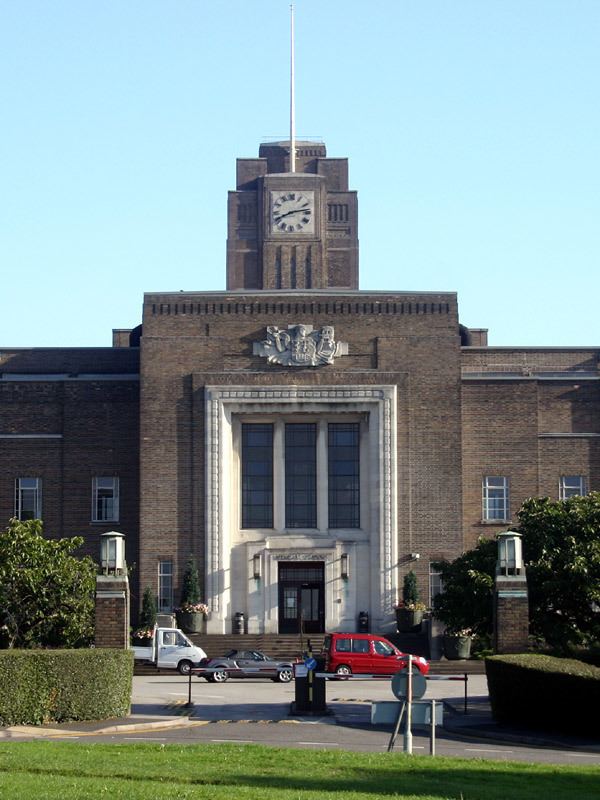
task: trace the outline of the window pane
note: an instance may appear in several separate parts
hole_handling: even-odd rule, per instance
[[[360,528],[360,522],[359,430],[359,423],[333,423],[328,425],[328,482],[329,528]]]
[[[119,479],[115,477],[95,477],[92,483],[92,521],[118,521],[119,517]]]
[[[158,608],[159,612],[170,612],[173,607],[173,589],[172,560],[159,561],[159,574]]]
[[[316,424],[289,424],[285,426],[285,491],[286,527],[293,528],[316,528],[317,523],[316,492]]]
[[[585,480],[584,476],[578,475],[571,475],[567,476],[561,476],[560,483],[560,499],[563,500],[576,496],[582,496],[586,494],[585,485]]]
[[[273,424],[242,424],[242,528],[273,528]]]
[[[506,521],[509,517],[508,486],[508,479],[503,476],[485,476],[483,483],[483,519],[490,521]]]
[[[41,480],[38,478],[17,478],[15,482],[15,516],[21,520],[41,519],[42,514],[41,507]]]

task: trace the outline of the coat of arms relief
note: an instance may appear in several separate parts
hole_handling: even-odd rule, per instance
[[[315,367],[334,363],[334,358],[348,354],[348,344],[344,342],[335,342],[334,326],[322,326],[319,330],[314,330],[312,325],[296,324],[287,326],[287,329],[281,329],[276,326],[268,326],[266,330],[266,337],[263,341],[253,343],[253,354],[267,358],[268,363],[276,364],[293,367]]]

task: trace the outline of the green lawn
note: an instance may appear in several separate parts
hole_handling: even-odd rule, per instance
[[[393,798],[436,800],[451,798],[466,800],[537,800],[541,797],[569,800],[597,800],[600,795],[600,768],[580,765],[574,767],[416,756],[280,749],[249,745],[108,745],[37,741],[0,743],[0,798],[34,798],[38,800],[81,800],[85,798],[119,798],[152,800],[198,798],[218,800],[331,800]]]

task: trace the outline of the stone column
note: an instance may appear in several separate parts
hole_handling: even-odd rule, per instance
[[[126,575],[103,574],[96,577],[95,610],[95,646],[99,648],[107,648],[128,649],[129,645],[130,611],[130,600],[128,580]]]

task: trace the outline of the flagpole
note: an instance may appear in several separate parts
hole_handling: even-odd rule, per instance
[[[296,172],[296,144],[295,121],[295,59],[294,36],[294,6],[292,3],[290,6],[290,172]]]

